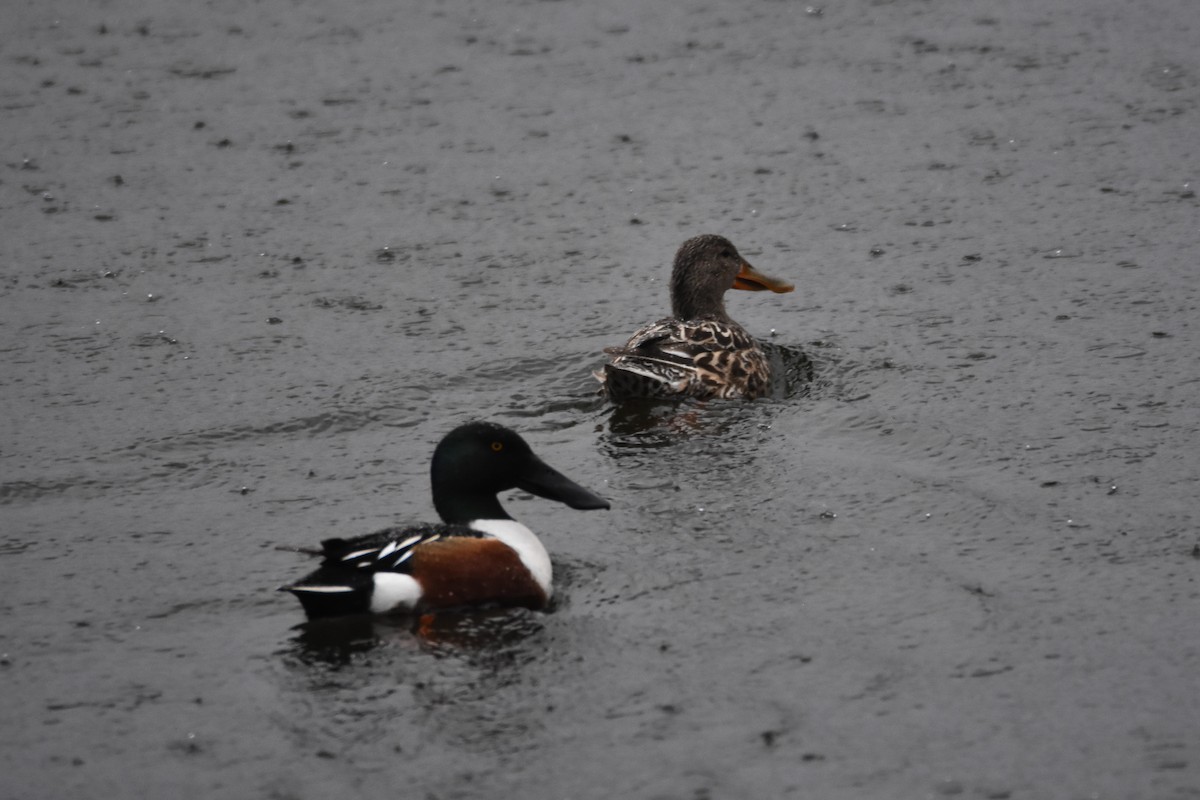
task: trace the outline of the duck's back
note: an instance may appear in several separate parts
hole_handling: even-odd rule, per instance
[[[609,397],[616,400],[632,398],[756,398],[766,393],[769,386],[769,365],[757,341],[733,321],[708,319],[696,320],[664,319],[638,330],[623,347],[607,348],[606,352],[612,357],[600,378]]]

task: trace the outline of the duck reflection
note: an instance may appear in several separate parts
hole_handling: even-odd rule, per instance
[[[385,616],[365,614],[311,620],[295,626],[290,651],[297,660],[305,664],[341,667],[365,657],[378,648],[457,654],[492,652],[518,644],[541,631],[544,626],[542,615],[525,609],[492,608],[485,609],[443,610],[435,614]]]

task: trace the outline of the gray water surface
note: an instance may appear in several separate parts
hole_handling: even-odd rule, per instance
[[[1191,0],[891,2],[545,2],[166,2],[11,3],[0,41],[2,443],[0,450],[1,675],[0,796],[18,798],[210,797],[631,798],[1194,798],[1200,795],[1200,596],[1197,201],[1200,16]],[[516,492],[504,502],[553,553],[559,594],[553,611],[446,615],[421,636],[403,619],[310,626],[280,585],[312,566],[297,547],[433,516],[426,476],[433,445],[458,422],[487,417],[519,430],[551,465],[613,501],[612,511],[582,513]],[[730,313],[769,344],[783,377],[768,400],[615,410],[594,393],[601,351],[668,310],[665,279],[676,246],[704,231],[727,235],[755,265],[796,282],[794,295],[731,294]]]

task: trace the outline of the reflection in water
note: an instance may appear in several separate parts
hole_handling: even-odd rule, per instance
[[[352,662],[357,655],[369,652],[381,644],[386,637],[386,631],[382,633],[376,629],[379,624],[368,615],[357,615],[347,617],[312,620],[296,626],[297,634],[293,640],[291,649],[298,661],[311,665],[318,664],[335,667],[345,666]]]
[[[533,703],[527,689],[529,668],[546,657],[545,627],[548,615],[523,609],[488,609],[431,615],[378,617],[363,615],[306,622],[293,629],[295,634],[280,654],[281,682],[288,708],[303,709],[282,722],[303,750],[353,758],[360,763],[389,763],[400,754],[421,753],[430,739],[449,746],[447,754],[470,751],[503,757],[524,746],[530,733],[541,733],[545,725],[545,705]]]
[[[609,421],[609,440],[614,447],[655,448],[671,445],[679,435],[703,429],[702,410],[707,405],[706,401],[685,400],[679,401],[632,398],[614,406]]]
[[[343,667],[363,658],[378,648],[393,648],[444,654],[468,655],[474,651],[486,652],[517,644],[542,630],[541,615],[522,609],[495,608],[457,611],[443,611],[436,614],[379,616],[362,614],[334,618],[310,620],[297,626],[290,653],[301,663],[314,666]]]

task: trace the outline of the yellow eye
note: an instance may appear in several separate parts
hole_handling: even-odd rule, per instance
[[[503,443],[498,441],[493,441],[490,446],[492,451],[499,452],[503,450]]]

